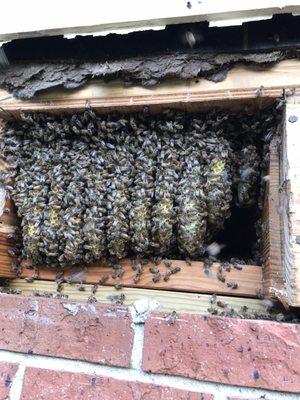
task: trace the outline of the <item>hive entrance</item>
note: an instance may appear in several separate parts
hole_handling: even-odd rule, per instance
[[[78,270],[87,263],[84,280],[109,284],[141,285],[147,287],[210,292],[219,291],[254,296],[262,273],[256,265],[261,265],[262,243],[262,208],[265,185],[268,180],[268,155],[269,143],[276,134],[280,116],[277,110],[268,109],[251,114],[212,110],[206,113],[186,113],[179,111],[168,111],[152,116],[145,109],[142,113],[98,115],[91,110],[69,116],[52,116],[44,114],[23,115],[22,121],[6,124],[3,138],[5,159],[11,166],[11,176],[5,171],[2,178],[7,183],[21,219],[23,243],[21,258],[26,260],[22,274],[29,275],[28,265],[42,266],[41,273],[48,277],[56,274],[44,267],[66,268],[75,265]],[[17,267],[18,251],[10,251],[10,256]],[[6,237],[6,246],[12,246],[11,239]],[[74,275],[74,270],[67,269],[65,274]]]

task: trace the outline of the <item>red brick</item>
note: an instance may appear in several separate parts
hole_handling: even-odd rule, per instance
[[[162,314],[155,314],[146,321],[143,357],[143,369],[150,372],[184,376],[200,380],[217,382],[242,386],[258,387],[276,390],[295,392],[300,391],[300,325],[263,321],[259,321],[190,315],[181,314],[173,325],[169,325]]]
[[[126,367],[130,366],[131,353],[133,341],[133,331],[131,327],[131,319],[127,308],[113,306],[109,307],[95,304],[73,302],[42,298],[36,298],[8,295],[0,295],[0,349],[29,353],[83,360],[102,364]]]
[[[199,393],[180,390],[155,385],[128,381],[118,380],[112,378],[65,372],[60,372],[42,369],[26,368],[21,399],[22,400],[55,400],[59,399],[70,400],[77,400],[81,399],[88,400],[132,400],[157,400],[161,399],[166,400],[213,400],[213,396],[204,394],[201,398]]]
[[[0,399],[8,399],[9,397],[10,388],[11,388],[14,378],[18,368],[18,364],[12,363],[0,362]]]

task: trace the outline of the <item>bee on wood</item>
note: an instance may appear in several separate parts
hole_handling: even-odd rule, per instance
[[[233,266],[234,268],[241,271],[243,268],[244,267],[240,264],[234,263]]]
[[[227,308],[228,306],[228,304],[222,301],[218,300],[216,303],[218,307],[223,308]]]
[[[156,283],[160,280],[161,276],[160,272],[157,272],[152,278],[152,282],[155,283]]]
[[[224,275],[223,276],[223,272],[218,271],[217,274],[217,276],[218,280],[222,282],[223,283],[225,283],[226,279]]]
[[[158,256],[154,256],[152,259],[152,261],[155,265],[159,265],[162,261],[163,260],[162,257]],[[163,263],[167,266],[165,263],[165,262]],[[168,261],[167,262],[168,264]]]
[[[185,260],[186,264],[190,266],[192,265],[192,260],[188,257],[186,257]]]
[[[154,267],[150,267],[149,270],[149,272],[153,274],[157,274],[159,272],[158,268]]]
[[[131,257],[131,266],[132,270],[134,270],[135,272],[136,268],[136,257]]]
[[[212,304],[215,304],[216,302],[217,297],[215,293],[213,294],[212,295],[210,299],[210,303]]]
[[[102,285],[103,285],[109,280],[110,276],[109,275],[106,275],[102,276],[99,280],[99,284]]]
[[[172,272],[171,271],[167,271],[165,274],[164,272],[163,279],[166,283],[170,278],[172,274]]]
[[[134,276],[133,281],[136,285],[141,279],[141,273],[138,273]]]
[[[227,282],[227,287],[231,288],[232,289],[238,289],[238,284],[235,282]]]
[[[10,288],[7,292],[7,293],[15,295],[21,295],[22,293],[23,292],[19,289],[15,288]],[[35,295],[34,292],[33,295]]]
[[[7,251],[7,252],[10,256],[15,257],[19,255],[20,254],[20,250],[16,248],[9,248]]]
[[[18,243],[20,239],[17,235],[13,234],[7,234],[6,236],[7,240],[14,243]]]
[[[265,91],[265,89],[263,85],[262,85],[256,89],[256,93],[257,97],[262,97],[264,95]]]
[[[36,275],[31,275],[33,276],[27,277],[26,276],[25,280],[27,283],[31,283],[35,281],[37,279]]]
[[[91,303],[96,303],[97,302],[97,298],[93,295],[90,295],[88,298],[88,302]]]
[[[49,292],[45,291],[38,290],[34,289],[32,293],[34,295],[32,296],[40,297],[44,297],[49,298],[53,297],[53,294]]]
[[[98,289],[98,285],[96,284],[95,283],[92,287],[92,294],[96,294],[96,293]]]
[[[109,299],[109,300],[117,305],[123,305],[123,304],[125,300],[125,294],[121,293],[123,294],[115,295],[110,295],[106,297]]]
[[[163,264],[164,264],[166,268],[171,268],[172,264],[172,261],[171,261],[167,259],[163,259]]]
[[[119,283],[118,283],[114,285],[114,288],[117,290],[121,290],[123,287],[123,285]]]

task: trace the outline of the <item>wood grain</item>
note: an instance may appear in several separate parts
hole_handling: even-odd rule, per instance
[[[282,187],[281,194],[282,225],[283,243],[283,259],[286,287],[286,295],[288,304],[295,306],[300,306],[300,247],[299,243],[300,235],[300,135],[300,97],[296,95],[289,99],[286,106],[285,125],[283,136],[281,174],[281,183]]]
[[[153,274],[148,270],[155,265],[150,263],[145,266],[139,282],[135,284],[133,280],[136,273],[131,267],[131,259],[123,259],[120,262],[124,270],[124,275],[120,278],[113,279],[111,276],[112,269],[100,262],[88,266],[80,265],[66,268],[64,278],[76,282],[81,282],[92,284],[98,283],[103,276],[110,275],[110,278],[106,281],[105,285],[112,285],[120,284],[125,287],[132,287],[147,288],[165,290],[173,290],[204,293],[220,293],[235,296],[239,296],[258,297],[258,290],[262,290],[262,268],[258,266],[248,265],[243,266],[242,271],[232,268],[230,272],[224,272],[226,282],[221,282],[217,277],[219,263],[214,263],[210,269],[208,275],[204,270],[203,263],[196,261],[189,265],[184,260],[172,260],[172,267],[180,266],[181,270],[177,273],[172,275],[166,283],[163,279],[163,274],[169,270],[162,262],[157,266],[161,274],[161,278],[157,283],[152,282]],[[7,241],[3,234],[0,234],[0,277],[15,278],[16,276],[11,270],[11,263],[14,259],[6,252],[13,245]],[[38,269],[39,279],[53,281],[56,279],[56,271],[42,266]],[[20,277],[24,278],[32,276],[34,272],[25,266]],[[227,282],[237,282],[238,289],[232,289],[227,286]]]
[[[206,294],[180,292],[156,290],[136,288],[123,288],[121,292],[117,292],[114,288],[107,286],[99,286],[94,296],[95,296],[98,302],[106,304],[112,302],[113,296],[120,294],[125,294],[124,305],[133,306],[136,302],[143,301],[156,302],[159,310],[171,312],[175,310],[177,312],[182,312],[203,314],[207,314],[207,309],[211,307],[211,296]],[[56,296],[56,283],[48,281],[38,280],[28,283],[22,279],[13,279],[10,283],[9,289],[18,289],[22,291],[22,295],[32,296],[36,291],[49,293]],[[260,312],[264,312],[265,308],[264,303],[257,299],[223,296],[217,296],[218,301],[226,302],[228,306],[239,312],[242,307],[246,306],[249,313]],[[79,291],[76,285],[68,285],[64,284],[62,288],[62,294],[67,295],[70,300],[86,301],[91,294],[92,286],[87,284],[83,285],[85,291]],[[223,311],[220,307],[218,311]]]
[[[263,279],[264,293],[266,297],[276,298],[280,298],[283,300],[285,297],[284,282],[284,273],[282,265],[281,244],[281,231],[280,208],[279,192],[280,180],[279,172],[280,167],[279,156],[280,136],[272,140],[270,144],[270,162],[268,174],[269,178],[266,189],[263,214],[263,225],[262,229],[263,235],[263,263],[264,267],[263,272]]]
[[[223,1],[193,2],[191,8],[187,7],[185,2],[179,2],[172,0],[165,0],[161,2],[144,2],[133,0],[127,3],[113,0],[100,7],[98,12],[93,12],[96,3],[90,1],[85,3],[85,7],[79,2],[72,2],[72,13],[67,2],[60,2],[60,15],[58,16],[52,2],[44,1],[43,8],[36,8],[34,2],[6,2],[0,31],[0,41],[4,42],[19,39],[61,35],[67,38],[73,38],[78,35],[105,35],[111,33],[124,34],[140,30],[155,29],[164,29],[166,25],[193,23],[203,21],[210,22],[210,26],[223,26],[238,25],[251,20],[260,20],[272,18],[272,15],[287,13],[299,15],[300,7],[297,1],[276,1],[262,0],[254,2],[247,0],[235,3]],[[18,15],[23,16],[34,15],[34,19],[27,17],[25,21],[6,17],[14,14],[18,5]]]
[[[247,106],[251,108],[264,106],[276,98],[282,96],[284,88],[295,88],[300,87],[300,60],[285,60],[267,69],[257,66],[248,66],[238,65],[231,70],[225,80],[216,84],[205,79],[185,81],[175,80],[167,81],[153,88],[147,88],[138,86],[126,87],[119,81],[107,83],[97,80],[91,81],[83,87],[75,90],[59,89],[53,90],[37,96],[31,100],[20,100],[13,98],[4,90],[0,90],[0,98],[1,102],[0,115],[3,119],[8,119],[11,115],[18,117],[21,111],[38,111],[58,113],[84,110],[87,104],[99,112],[107,112],[112,110],[129,111],[139,110],[148,105],[151,112],[157,112],[164,108],[175,107],[190,111],[206,109],[214,105],[237,109]]]

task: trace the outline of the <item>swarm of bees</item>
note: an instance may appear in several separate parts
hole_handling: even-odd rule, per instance
[[[9,168],[1,173],[1,180],[16,205],[21,222],[23,244],[22,257],[30,260],[33,265],[45,264],[56,267],[111,258],[120,259],[128,255],[166,257],[175,254],[194,259],[203,256],[208,245],[216,234],[222,230],[225,222],[230,217],[232,204],[245,209],[257,203],[260,192],[260,182],[264,172],[261,167],[264,159],[266,144],[276,132],[279,118],[278,111],[268,110],[251,114],[233,114],[215,109],[205,114],[191,114],[170,110],[155,116],[146,112],[124,115],[115,114],[99,115],[87,108],[83,113],[66,116],[56,116],[44,114],[21,114],[21,121],[7,122],[1,142],[2,154]]]

